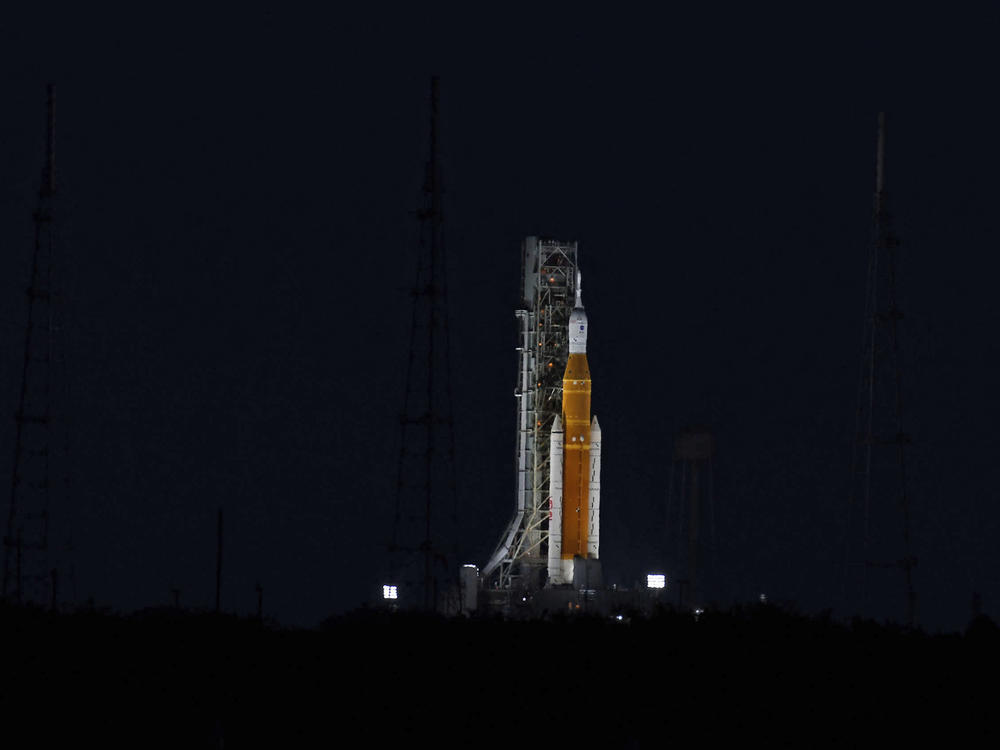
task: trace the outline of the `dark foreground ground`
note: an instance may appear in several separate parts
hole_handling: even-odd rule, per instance
[[[365,612],[329,620],[315,631],[292,631],[250,620],[166,610],[123,616],[92,612],[56,615],[15,607],[0,608],[0,629],[4,645],[0,699],[5,726],[38,747],[109,745],[201,747],[384,747],[407,741],[450,747],[546,746],[653,747],[734,741],[749,747],[779,739],[804,747],[825,744],[898,746],[903,738],[926,739],[943,730],[954,747],[958,738],[993,738],[998,720],[1000,633],[991,620],[979,617],[964,633],[932,636],[868,622],[846,625],[763,606],[693,617],[669,612],[625,622],[576,618],[559,621],[444,620]]]

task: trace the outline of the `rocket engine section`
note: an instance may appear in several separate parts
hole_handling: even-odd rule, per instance
[[[591,379],[586,351],[588,323],[582,300],[581,278],[578,272],[575,307],[569,321],[569,355],[563,378],[562,419],[556,418],[550,436],[550,505],[548,567],[549,586],[574,583],[574,568],[577,560],[599,559],[600,462],[601,444],[601,430],[596,418],[591,418]]]

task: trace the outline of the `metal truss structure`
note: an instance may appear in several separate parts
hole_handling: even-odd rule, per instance
[[[53,356],[52,269],[55,240],[53,209],[55,194],[54,126],[55,108],[54,86],[48,86],[48,120],[45,161],[34,219],[35,236],[27,298],[27,315],[19,400],[15,416],[16,434],[6,532],[3,538],[4,558],[2,597],[42,604],[49,598],[55,607],[56,571],[49,568],[49,526],[51,423],[51,365]]]
[[[406,607],[420,607],[426,612],[441,611],[458,589],[458,537],[454,423],[452,401],[446,258],[443,225],[442,180],[439,141],[439,78],[431,77],[429,158],[427,162],[423,209],[417,214],[421,224],[415,281],[412,290],[412,316],[403,408],[400,417],[401,434],[395,506],[390,549],[391,582],[400,584],[407,593],[402,602]],[[410,592],[421,592],[422,605]]]
[[[898,304],[897,287],[900,241],[893,230],[887,190],[886,167],[886,113],[880,113],[878,119],[878,141],[876,156],[876,183],[867,285],[863,351],[861,366],[850,501],[848,507],[848,545],[845,562],[845,597],[859,601],[860,612],[871,617],[878,601],[894,599],[889,583],[873,572],[878,569],[896,569],[903,573],[905,623],[911,628],[916,626],[916,594],[913,575],[917,560],[913,553],[911,531],[912,509],[908,492],[906,452],[911,439],[904,429],[902,376],[903,362],[900,341],[900,326],[903,316]],[[900,519],[902,523],[901,537],[893,528]],[[897,508],[902,519],[894,518]]]
[[[498,589],[536,589],[543,586],[547,561],[548,525],[550,516],[549,483],[549,436],[553,421],[562,408],[562,379],[568,356],[568,321],[574,305],[577,273],[577,243],[528,236],[522,244],[522,303],[516,314],[518,325],[518,379],[515,395],[517,406],[517,439],[516,460],[517,480],[515,512],[495,551],[483,570],[483,580],[489,586]]]

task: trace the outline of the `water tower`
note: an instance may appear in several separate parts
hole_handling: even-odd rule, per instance
[[[673,461],[668,490],[666,525],[668,545],[667,553],[671,573],[676,586],[678,605],[682,607],[696,607],[704,604],[703,569],[707,556],[715,549],[714,484],[712,465],[715,448],[714,437],[709,429],[702,427],[686,427],[675,437]],[[707,525],[709,533],[708,544],[703,538],[702,527]]]

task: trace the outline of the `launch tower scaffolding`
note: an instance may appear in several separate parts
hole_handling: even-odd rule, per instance
[[[516,495],[515,512],[495,551],[482,571],[487,584],[500,589],[534,589],[543,585],[547,561],[548,523],[550,514],[549,485],[549,436],[554,418],[562,409],[562,379],[568,356],[567,328],[575,297],[577,272],[577,243],[528,236],[522,244],[522,303],[516,314],[518,325],[518,379],[514,394],[517,402]]]

